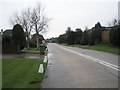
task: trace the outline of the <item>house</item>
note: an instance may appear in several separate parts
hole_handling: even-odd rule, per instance
[[[3,32],[2,36],[12,36],[12,29],[7,29]]]
[[[32,35],[32,39],[35,43],[37,39],[37,34],[34,34]],[[42,43],[42,39],[43,41],[44,39],[43,35],[38,35],[39,42]]]
[[[101,30],[101,35],[100,39],[101,37],[101,42],[105,43],[109,43],[110,35],[109,37],[110,29],[111,31],[112,27],[104,27],[104,26],[98,30]],[[88,31],[89,37],[89,41],[90,39],[92,31],[93,33],[94,28],[90,29]],[[94,43],[95,42],[91,43],[94,44]],[[91,40],[91,42],[92,42],[92,41]]]
[[[2,51],[3,55],[5,53],[18,53],[18,49],[17,44],[15,44],[12,40],[12,29],[6,29],[2,34],[1,32],[2,36]]]

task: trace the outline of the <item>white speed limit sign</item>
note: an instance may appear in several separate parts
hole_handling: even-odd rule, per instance
[[[42,40],[43,45],[45,42],[45,40]]]

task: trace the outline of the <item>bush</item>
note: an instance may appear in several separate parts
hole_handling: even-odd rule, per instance
[[[66,43],[66,34],[63,34],[59,36],[58,39],[58,43]]]
[[[80,44],[83,45],[88,45],[88,40],[89,42],[88,37],[88,32],[86,31],[84,31]]]
[[[26,39],[25,34],[21,25],[17,24],[13,27],[12,34],[12,38],[15,43],[19,45],[20,45],[20,50],[21,50],[25,47],[26,43]]]
[[[75,41],[74,43],[76,44],[80,44],[81,38],[82,37],[78,37]]]
[[[89,37],[90,38],[89,41],[89,45],[92,45],[99,44],[101,41],[102,30],[104,29],[101,28],[93,28]]]
[[[30,40],[29,42],[29,46],[34,48],[37,47],[36,41],[35,43],[33,40]]]
[[[120,26],[116,26],[112,28],[109,35],[110,35],[110,43],[116,46],[120,46],[120,41],[119,43],[120,37]]]

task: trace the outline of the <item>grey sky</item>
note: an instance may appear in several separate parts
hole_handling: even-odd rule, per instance
[[[65,33],[66,30],[68,26],[72,28],[72,30],[75,30],[77,28],[81,28],[83,31],[87,25],[89,27],[87,28],[92,28],[98,21],[104,26],[108,26],[112,21],[113,19],[118,18],[118,1],[120,0],[42,0],[43,5],[45,6],[45,10],[46,14],[49,18],[52,18],[48,31],[48,32],[43,34],[45,38],[55,37],[60,35],[61,34]],[[9,18],[13,15],[15,11],[19,12],[24,9],[28,7],[34,7],[36,2],[42,1],[40,0],[10,0],[1,0],[0,3],[0,13],[1,11],[0,18],[1,22],[0,23],[0,29],[14,28],[11,26],[9,22]]]

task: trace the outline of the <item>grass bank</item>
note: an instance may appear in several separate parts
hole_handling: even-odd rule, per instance
[[[91,46],[87,45],[73,45],[61,44],[61,45],[74,47],[78,47],[84,49],[88,49],[101,51],[115,54],[120,54],[120,48],[107,44],[100,44]]]
[[[26,54],[40,54],[40,52],[26,52]]]
[[[27,51],[27,52],[22,51],[21,53],[32,54],[40,54],[40,52],[35,52],[33,51],[34,52],[29,51],[31,52]]]
[[[93,46],[81,46],[79,47],[85,49],[89,49],[96,50],[106,52],[116,54],[120,54],[119,50],[120,52],[120,49],[118,47],[114,47],[110,45],[95,45]]]
[[[29,48],[25,48],[22,50],[30,50],[39,51],[39,49],[37,48],[31,48],[27,49]]]
[[[40,74],[38,73],[39,65],[42,64],[42,62],[45,70],[47,66],[47,63],[44,63],[43,62],[43,60],[37,59],[28,59],[20,58],[18,59],[3,59],[2,62],[3,62],[2,67],[2,72],[3,70],[2,75],[3,75],[2,80],[2,85],[3,83],[2,87],[5,88],[40,88],[40,83],[43,79],[44,78],[44,74]]]

